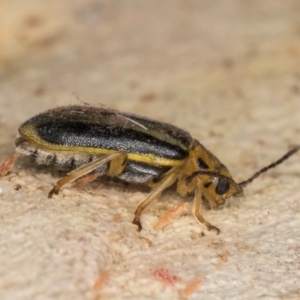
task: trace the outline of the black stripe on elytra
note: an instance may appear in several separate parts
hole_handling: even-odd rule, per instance
[[[178,160],[186,158],[188,156],[188,152],[177,146],[156,138],[145,133],[126,128],[122,128],[115,126],[104,126],[96,124],[86,124],[79,122],[62,122],[58,123],[50,123],[40,124],[36,126],[36,131],[42,140],[46,141],[52,144],[77,147],[98,148],[123,151],[127,153],[133,153],[145,155],[152,154],[159,157]]]

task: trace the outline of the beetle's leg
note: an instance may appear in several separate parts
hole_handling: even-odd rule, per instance
[[[178,181],[177,186],[177,191],[181,196],[185,196],[186,195],[194,190],[195,190],[197,183],[197,177],[190,179],[190,177],[184,177]]]
[[[81,177],[90,173],[100,167],[100,166],[105,164],[109,162],[113,163],[114,160],[117,160],[120,164],[120,161],[124,162],[126,159],[127,155],[123,152],[114,152],[114,153],[103,156],[74,170],[69,173],[64,177],[58,181],[56,183],[53,189],[49,192],[48,197],[51,198],[53,194],[58,194],[59,190],[66,184],[70,182],[72,182]],[[126,163],[123,164],[125,165],[118,168],[118,164],[113,164],[112,169],[111,171],[109,167],[108,175],[112,176],[113,175],[118,175],[117,171],[121,171],[122,172],[126,164]],[[121,156],[121,160],[120,159]]]
[[[121,174],[124,170],[126,166],[127,160],[127,154],[124,152],[122,152],[120,151],[118,156],[117,156],[111,160],[107,174],[107,175],[112,177]]]
[[[154,190],[159,184],[160,186],[161,181],[165,178],[171,173],[171,175],[174,171],[174,168],[170,168],[167,172],[163,173],[156,177],[150,178],[147,182],[147,184],[150,188]],[[177,169],[177,175],[178,173],[179,168],[175,168]],[[178,179],[178,176],[177,177]]]
[[[138,230],[139,232],[142,228],[142,224],[141,226],[140,218],[142,213],[152,202],[156,200],[160,193],[175,182],[178,176],[179,169],[177,166],[176,168],[172,168],[161,180],[160,182],[156,183],[155,187],[148,197],[143,201],[139,204],[135,211],[134,215],[135,215],[134,219],[132,223],[138,226]]]
[[[205,224],[207,228],[209,231],[214,230],[215,230],[218,235],[220,233],[220,229],[212,225],[207,221],[204,218],[200,212],[201,212],[202,206],[202,186],[200,180],[198,180],[197,185],[195,192],[194,200],[192,210],[193,215],[194,215],[198,222]]]

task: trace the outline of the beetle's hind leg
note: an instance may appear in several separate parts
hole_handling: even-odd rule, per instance
[[[193,205],[192,210],[192,212],[195,217],[199,223],[204,223],[209,231],[214,230],[215,230],[218,235],[220,233],[220,229],[214,226],[204,219],[204,218],[200,212],[201,212],[202,204],[202,185],[199,179],[196,187]]]
[[[123,172],[126,165],[127,158],[127,154],[123,152],[114,152],[114,153],[103,156],[74,170],[69,173],[64,177],[56,182],[56,183],[52,190],[49,192],[48,197],[51,198],[54,194],[58,194],[61,188],[66,184],[74,181],[81,177],[86,175],[94,171],[101,166],[105,164],[111,162],[108,170],[107,175],[111,176],[115,176]]]
[[[141,215],[146,208],[153,202],[157,199],[161,192],[170,186],[175,182],[178,177],[179,168],[178,167],[174,167],[166,173],[160,181],[154,185],[150,185],[154,187],[154,189],[153,190],[147,198],[139,204],[135,211],[134,215],[135,215],[134,219],[132,223],[138,227],[138,231],[141,231],[142,227],[140,219]]]

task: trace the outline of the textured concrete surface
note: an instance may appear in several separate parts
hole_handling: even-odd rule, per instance
[[[140,114],[177,125],[189,131],[217,156],[229,169],[237,181],[244,180],[261,167],[277,159],[293,144],[299,144],[300,125],[300,4],[298,0],[240,1],[155,1],[95,1],[89,0],[61,1],[25,1],[7,0],[0,3],[0,161],[14,152],[14,138],[19,124],[36,113],[57,106],[85,102]],[[0,182],[0,299],[6,299],[247,299],[300,299],[300,244],[299,237],[300,215],[300,155],[296,155],[287,162],[258,179],[246,189],[244,197],[231,200],[224,209],[204,211],[205,217],[222,230],[219,236],[198,225],[190,214],[189,204],[162,229],[153,229],[165,212],[186,200],[169,191],[143,215],[144,230],[139,234],[131,223],[135,206],[146,197],[148,191],[111,183],[87,186],[80,190],[68,185],[57,198],[47,199],[47,193],[57,179],[48,174],[18,167]]]

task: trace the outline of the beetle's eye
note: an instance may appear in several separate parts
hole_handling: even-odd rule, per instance
[[[229,182],[225,179],[223,178],[221,179],[220,179],[216,187],[215,191],[218,195],[222,195],[226,193],[229,190],[230,186]]]

